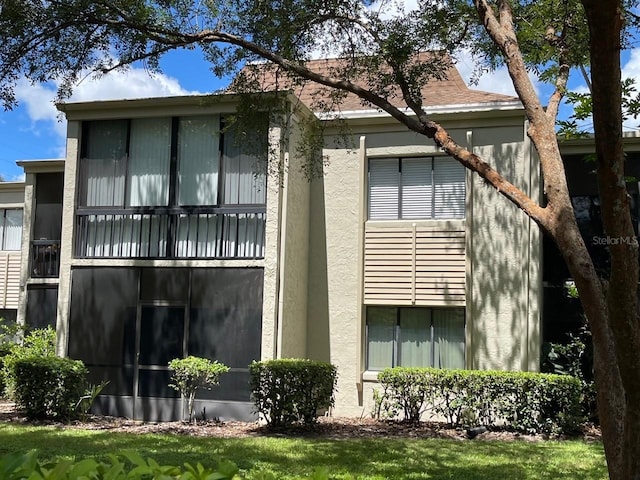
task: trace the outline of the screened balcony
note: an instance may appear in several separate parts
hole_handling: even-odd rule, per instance
[[[75,256],[81,258],[229,258],[258,259],[264,257],[265,217],[265,206],[252,206],[232,209],[224,208],[173,209],[107,209],[77,213]]]
[[[83,143],[78,176],[78,205],[76,212],[74,254],[76,258],[218,258],[259,259],[264,257],[266,194],[266,144],[256,132],[247,133],[239,143],[231,130],[225,132],[220,115],[152,118],[84,122],[83,127]]]

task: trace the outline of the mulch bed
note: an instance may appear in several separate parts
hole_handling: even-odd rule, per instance
[[[13,404],[5,401],[0,401],[0,422],[35,425],[47,425],[62,428],[74,428],[90,430],[102,430],[140,434],[151,433],[230,438],[265,436],[300,437],[326,439],[418,438],[443,438],[464,441],[470,439],[466,430],[447,428],[441,424],[426,422],[411,424],[395,421],[379,421],[369,418],[321,417],[313,429],[297,427],[281,431],[269,429],[257,422],[219,421],[202,421],[192,424],[179,421],[158,423],[142,422],[119,417],[97,416],[89,416],[83,421],[75,421],[64,423],[51,421],[41,422],[30,422],[18,413]],[[474,441],[480,440],[529,441],[542,441],[551,438],[546,435],[526,435],[504,431],[487,431],[476,436]],[[587,441],[600,441],[600,433],[597,428],[589,427],[583,433],[583,438]],[[565,437],[552,437],[552,439],[561,439]]]

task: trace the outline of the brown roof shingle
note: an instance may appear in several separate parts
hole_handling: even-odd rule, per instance
[[[518,101],[517,97],[471,89],[467,87],[454,64],[447,58],[448,64],[441,78],[429,80],[422,88],[423,107],[435,107],[456,105],[496,103]],[[248,72],[251,68],[251,75],[256,75],[258,84],[263,91],[284,90],[291,90],[307,106],[313,110],[318,110],[318,102],[329,102],[329,89],[314,83],[308,82],[301,85],[294,83],[286,73],[273,64],[269,63],[247,66],[243,71]],[[328,76],[341,64],[341,59],[321,59],[308,61],[304,66],[316,72]],[[377,108],[365,102],[356,95],[349,93],[342,100],[339,107],[340,111],[348,111],[369,110]],[[386,99],[395,106],[401,108],[406,107],[397,88]],[[366,82],[357,82],[356,83],[366,88]],[[229,90],[235,90],[233,83]]]

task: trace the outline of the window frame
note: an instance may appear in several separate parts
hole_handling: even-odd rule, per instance
[[[86,253],[87,242],[95,242],[94,247],[100,247],[100,242],[90,237],[90,222],[95,221],[113,222],[117,220],[141,222],[141,226],[135,231],[144,237],[136,237],[131,228],[129,242],[136,242],[139,247],[146,240],[149,248],[134,247],[136,252],[132,257],[130,252],[126,256],[132,258],[215,258],[261,259],[264,255],[265,227],[267,192],[267,173],[260,171],[252,173],[250,186],[242,174],[247,172],[246,165],[234,157],[235,151],[224,152],[228,145],[236,145],[233,130],[225,132],[224,114],[152,117],[166,120],[170,123],[168,204],[155,206],[128,206],[129,168],[131,137],[131,125],[136,118],[97,120],[87,120],[82,123],[82,135],[76,184],[76,199],[74,237],[74,258],[125,258],[122,248],[102,245],[110,252],[106,254]],[[197,117],[210,118],[217,137],[217,150],[212,153],[212,158],[217,158],[217,187],[215,203],[199,205],[180,205],[179,185],[181,176],[179,171],[180,129],[181,121]],[[112,201],[113,205],[87,205],[89,176],[83,173],[83,163],[88,157],[91,139],[91,125],[101,121],[120,122],[114,142],[124,146],[120,160],[124,163],[114,168],[113,178],[124,176],[122,188],[114,186],[114,196],[118,194],[118,201]],[[200,216],[206,224],[204,236],[208,242],[207,229],[212,225],[221,224],[220,239],[212,238],[212,242],[220,241],[220,253],[215,246],[215,252],[202,254],[195,250],[191,253],[179,254],[180,234],[186,232],[188,241],[198,243],[200,237],[196,229],[193,237],[189,237],[189,229],[193,218],[198,224]],[[116,235],[124,229],[107,226],[102,229],[102,234],[111,241],[115,231],[115,244],[122,245],[123,240]],[[226,202],[225,189],[228,183],[245,203]],[[237,228],[244,228],[255,232],[243,232],[248,236],[241,241],[233,231]],[[256,157],[256,152],[244,152],[245,156]],[[231,165],[227,173],[225,161]],[[250,241],[249,248],[242,245]],[[252,189],[247,195],[246,187]],[[251,204],[245,200],[256,200]],[[101,234],[94,228],[96,236]],[[209,252],[209,248],[205,246],[205,252]],[[244,144],[238,143],[239,149]]]
[[[418,220],[462,220],[466,218],[466,169],[451,157],[440,155],[428,155],[426,156],[382,157],[369,157],[367,163],[367,220],[371,221]],[[385,218],[372,218],[372,196],[371,167],[373,162],[395,160],[397,163],[397,197],[396,201],[397,207],[397,211],[395,217]],[[404,216],[403,205],[405,203],[403,175],[403,161],[423,160],[431,165],[428,169],[430,182],[429,188],[430,190],[430,198],[428,202],[429,215],[418,217],[413,216],[407,217]],[[462,209],[462,214],[453,216],[441,215],[437,210],[437,193],[436,175],[437,165],[444,160],[453,162],[460,167],[463,174],[462,184],[463,188]]]
[[[402,318],[401,312],[404,310],[424,310],[428,312],[429,322],[429,365],[423,365],[416,368],[441,368],[436,366],[436,341],[434,316],[434,312],[438,310],[458,310],[462,312],[464,341],[463,362],[463,367],[441,367],[444,368],[466,368],[467,358],[467,345],[466,336],[467,330],[466,309],[462,307],[413,306],[375,305],[367,305],[365,311],[365,371],[381,371],[385,368],[401,367],[405,366],[402,361],[402,330],[401,326]],[[391,365],[379,368],[371,368],[369,353],[370,345],[369,341],[370,313],[371,309],[395,309],[395,322],[393,326],[393,340]]]
[[[24,209],[20,207],[4,207],[0,209],[1,214],[0,217],[0,251],[15,252],[19,252],[22,248],[22,234],[24,230]],[[18,243],[17,248],[12,248],[8,249],[6,246],[7,240],[7,211],[17,211],[21,213],[20,218],[21,219],[20,226],[20,235]]]

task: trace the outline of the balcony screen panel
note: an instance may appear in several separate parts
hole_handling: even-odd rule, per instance
[[[28,329],[37,329],[51,327],[55,329],[57,318],[57,310],[58,290],[56,286],[49,288],[28,288],[27,293],[26,318],[25,321]]]
[[[185,312],[185,308],[181,306],[145,306],[141,307],[139,365],[167,366],[168,362],[176,358],[183,358],[183,347]]]
[[[144,301],[151,302],[156,301],[186,303],[188,302],[190,279],[190,273],[189,269],[183,268],[163,268],[155,267],[141,269],[140,286],[140,299]]]
[[[233,368],[246,369],[251,361],[260,359],[263,287],[263,268],[216,268],[212,269],[192,269],[192,289],[188,347],[188,354],[218,360]]]
[[[432,215],[432,200],[433,196],[432,177],[432,163],[431,159],[421,158],[409,158],[402,160],[402,197],[401,214],[403,219],[419,219],[430,218]]]
[[[135,358],[136,312],[138,293],[138,269],[100,267],[94,268],[72,270],[69,330],[69,357],[82,360],[89,366],[112,366],[133,365]]]
[[[0,215],[4,212],[4,218],[0,218],[0,239],[2,242],[2,250],[20,250],[21,246],[23,221],[23,209],[8,209],[6,210],[0,210]]]
[[[435,218],[464,218],[465,214],[465,169],[460,163],[453,159],[449,158],[438,158],[434,160],[434,206]]]
[[[207,116],[205,117],[181,117],[179,127],[178,160],[178,192],[180,205],[216,205],[218,201],[219,143],[219,116]]]
[[[64,190],[63,173],[38,173],[36,179],[36,194],[35,217],[33,228],[33,239],[38,240],[44,239],[51,240],[61,240],[62,211],[63,195]]]
[[[167,206],[169,201],[169,176],[171,145],[171,118],[151,118],[149,119],[131,119],[130,146],[127,184],[128,196],[127,206]]]
[[[465,368],[465,330],[464,309],[454,308],[446,309],[433,309],[434,343],[434,367],[439,368],[446,368],[461,369]]]
[[[370,370],[381,370],[385,368],[393,366],[395,333],[397,318],[397,309],[393,308],[379,307],[370,307],[367,311],[367,368]]]
[[[426,367],[431,365],[431,310],[424,308],[404,308],[400,310],[400,357],[399,364],[404,367]]]
[[[80,160],[78,189],[80,206],[123,206],[126,166],[126,153],[128,122],[124,120],[110,120],[108,121],[95,121],[90,123],[86,131],[87,137],[84,157]]]
[[[369,163],[369,219],[374,220],[398,219],[399,215],[399,163],[398,159],[371,159]]]
[[[246,402],[251,400],[250,379],[250,375],[248,371],[244,370],[233,370],[220,376],[218,385],[211,390],[199,389],[196,394],[196,398],[200,400],[235,401],[242,401]]]
[[[237,134],[231,129],[224,133],[223,169],[224,175],[224,204],[264,204],[266,200],[266,176],[265,171],[267,159],[267,151],[266,144],[255,135],[247,135],[247,138],[237,138]]]

